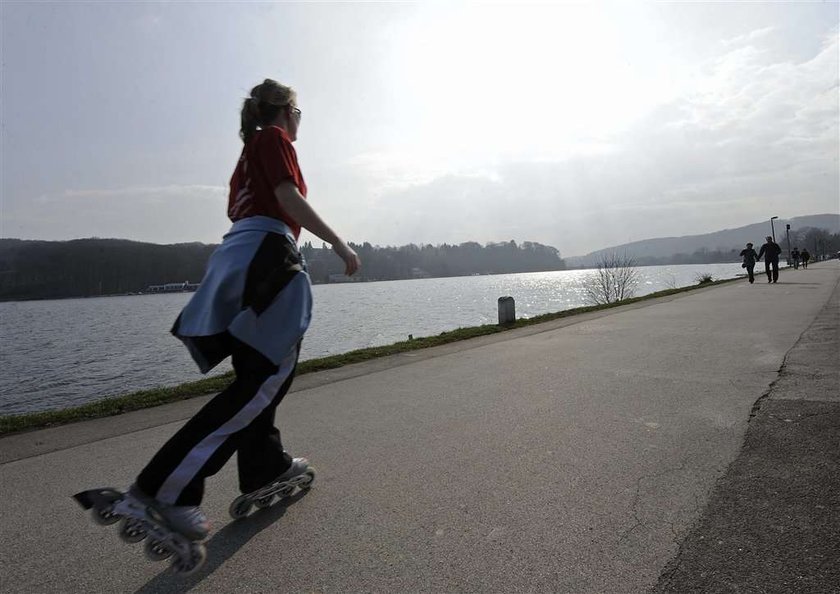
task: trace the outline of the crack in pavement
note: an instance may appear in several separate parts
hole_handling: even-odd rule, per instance
[[[660,472],[641,476],[636,479],[636,486],[633,498],[630,507],[630,514],[635,521],[633,525],[621,532],[618,539],[618,544],[624,544],[636,530],[641,527],[655,526],[657,524],[663,524],[669,526],[676,539],[678,538],[677,531],[673,521],[664,518],[651,521],[646,521],[641,518],[639,508],[643,481],[649,480],[654,481],[662,477],[684,471],[693,456],[689,455],[682,459],[677,466],[668,468]]]

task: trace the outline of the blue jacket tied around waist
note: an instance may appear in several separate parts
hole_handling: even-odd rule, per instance
[[[233,337],[253,348],[277,365],[301,340],[311,321],[312,299],[310,280],[290,229],[283,222],[269,217],[255,216],[236,221],[209,260],[207,270],[198,290],[181,312],[171,332],[185,344],[203,374],[230,355]]]

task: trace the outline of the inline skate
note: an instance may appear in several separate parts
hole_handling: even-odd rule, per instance
[[[305,458],[294,458],[289,469],[272,481],[257,490],[241,495],[234,500],[230,506],[229,511],[231,517],[238,520],[247,516],[254,506],[260,509],[270,507],[276,500],[281,500],[293,494],[297,489],[306,490],[310,488],[315,478],[315,471]]]
[[[201,542],[207,535],[207,521],[197,508],[173,508],[142,495],[133,488],[126,492],[111,488],[99,488],[78,493],[72,497],[86,510],[91,510],[92,519],[99,525],[109,525],[120,522],[119,535],[123,541],[134,544],[145,540],[145,554],[151,561],[162,561],[171,558],[170,565],[173,572],[184,576],[192,574],[199,570],[206,560],[206,546]],[[194,519],[192,524],[183,520],[178,522],[171,512],[175,509],[187,509],[200,516]]]

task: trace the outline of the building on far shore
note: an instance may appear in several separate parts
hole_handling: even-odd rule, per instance
[[[142,293],[163,293],[186,292],[195,292],[199,286],[199,283],[191,283],[188,281],[181,283],[169,283],[158,285],[149,285]]]

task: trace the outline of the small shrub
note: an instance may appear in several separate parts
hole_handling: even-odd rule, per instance
[[[705,272],[698,274],[695,278],[696,282],[701,285],[714,282],[713,274]]]
[[[585,282],[584,288],[587,300],[591,305],[604,305],[618,302],[634,297],[640,278],[635,258],[626,254],[611,253],[600,255],[595,268]]]

